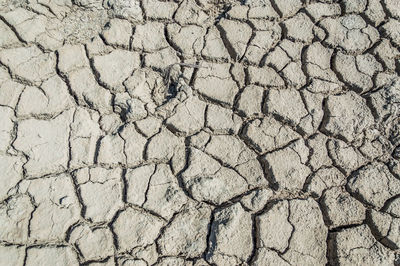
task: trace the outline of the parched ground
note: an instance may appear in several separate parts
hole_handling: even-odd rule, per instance
[[[400,1],[396,0],[182,0],[25,0],[0,0],[0,265],[52,266],[57,265],[179,265],[190,266],[217,265],[400,265]]]

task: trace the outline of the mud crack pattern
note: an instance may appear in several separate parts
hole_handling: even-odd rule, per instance
[[[400,2],[396,0],[174,0],[2,0],[0,6],[0,265],[186,265],[400,265]]]

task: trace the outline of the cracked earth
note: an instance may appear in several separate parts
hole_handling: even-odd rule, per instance
[[[190,266],[219,265],[400,265],[400,2],[396,0],[174,0],[0,0],[0,265],[125,265],[179,265]]]

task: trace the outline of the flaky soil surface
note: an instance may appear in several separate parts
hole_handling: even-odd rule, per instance
[[[179,265],[190,266],[217,265],[400,265],[400,1],[396,0],[169,0],[0,0],[0,265],[52,266],[57,265]]]

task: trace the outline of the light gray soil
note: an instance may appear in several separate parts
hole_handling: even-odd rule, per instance
[[[400,1],[396,0],[183,0],[0,0],[0,265],[52,266],[57,265],[179,265],[190,266],[217,265],[400,265]]]

